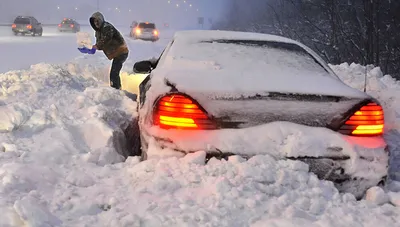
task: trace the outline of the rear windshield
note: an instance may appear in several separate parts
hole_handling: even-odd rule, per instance
[[[215,73],[219,72],[225,75],[229,74],[238,80],[250,80],[259,81],[253,83],[263,82],[265,78],[276,79],[280,81],[298,77],[308,77],[331,76],[326,68],[302,47],[296,44],[261,40],[209,40],[197,42],[189,43],[185,41],[181,43],[177,42],[175,48],[170,53],[172,56],[183,61],[194,62],[209,62],[216,66],[219,70],[209,71]],[[206,70],[213,68],[209,66],[204,66]]]
[[[62,24],[73,24],[73,21],[71,20],[64,20],[63,19]]]
[[[237,57],[249,60],[250,59],[254,59],[255,63],[261,61],[264,65],[285,66],[288,68],[293,68],[297,70],[307,70],[323,72],[322,71],[327,72],[325,68],[310,54],[303,48],[297,44],[271,41],[243,40],[216,40],[212,41],[207,41],[202,43],[215,44],[212,46],[208,46],[205,50],[215,47],[216,44],[222,48],[228,48],[231,56],[237,58]]]
[[[16,24],[30,24],[30,19],[28,18],[16,18],[14,22]]]
[[[155,24],[151,23],[145,24],[147,23],[140,23],[139,26],[141,28],[146,28],[155,29]]]

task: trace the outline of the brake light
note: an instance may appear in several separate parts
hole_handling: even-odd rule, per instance
[[[136,28],[135,32],[138,34],[142,33],[141,32],[140,28]]]
[[[154,125],[158,125],[160,128],[167,129],[193,129],[191,130],[201,129],[205,130],[216,129],[215,125],[208,116],[207,114],[194,100],[187,96],[182,94],[171,94],[165,96],[158,100],[154,110],[153,121]]]
[[[155,34],[153,35],[158,35],[158,31],[156,30],[155,29],[153,33]]]
[[[72,28],[75,26],[72,24],[69,26]]]
[[[339,132],[349,135],[358,136],[373,136],[382,135],[384,131],[384,112],[381,106],[375,103],[370,103],[362,107],[351,116],[340,129]]]
[[[59,24],[58,23],[58,27],[61,27],[63,25]]]
[[[16,28],[16,24],[12,24],[12,28]]]
[[[27,27],[27,29],[32,29],[32,25],[29,24],[25,27]]]

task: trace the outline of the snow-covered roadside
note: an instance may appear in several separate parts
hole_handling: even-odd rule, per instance
[[[385,138],[390,146],[391,156],[390,173],[392,178],[400,181],[400,81],[397,81],[389,75],[384,75],[379,67],[365,66],[353,63],[353,64],[344,63],[339,65],[330,65],[337,75],[347,84],[360,90],[364,90],[365,80],[365,73],[367,73],[367,83],[366,92],[380,101],[383,106],[385,113]]]
[[[93,78],[92,73],[97,79],[107,74],[108,62],[81,58],[64,65],[39,64],[26,71],[15,71],[0,75],[1,90],[0,95],[0,150],[0,200],[0,226],[180,226],[314,226],[318,227],[377,226],[400,226],[400,209],[388,204],[381,206],[365,201],[357,202],[351,194],[339,195],[331,182],[319,181],[314,174],[308,173],[308,166],[298,161],[275,161],[271,156],[258,156],[246,161],[238,157],[231,157],[228,161],[210,160],[208,165],[204,165],[204,152],[199,152],[182,158],[156,159],[141,162],[136,158],[130,158],[124,162],[116,153],[111,140],[113,132],[121,132],[127,120],[135,116],[136,104],[121,92],[112,89]],[[386,199],[399,203],[394,194],[387,198],[377,188],[370,192],[370,199],[378,203]]]

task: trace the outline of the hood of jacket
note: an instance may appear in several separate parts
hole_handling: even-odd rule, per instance
[[[89,20],[91,25],[93,29],[97,31],[102,27],[105,22],[104,16],[99,12],[94,12],[96,13],[93,13]],[[97,28],[94,23],[94,19],[98,19],[100,22],[100,26],[101,27]]]

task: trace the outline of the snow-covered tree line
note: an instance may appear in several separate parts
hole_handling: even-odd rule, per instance
[[[252,31],[282,35],[301,41],[316,51],[329,62],[335,64],[343,62],[356,62],[362,64],[373,64],[381,67],[384,72],[397,76],[400,80],[400,1],[396,0],[254,0],[250,1],[236,0],[230,0],[225,18],[214,25],[214,29],[224,29],[244,31]]]

